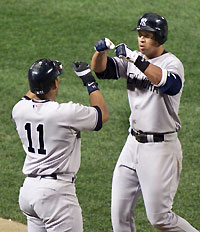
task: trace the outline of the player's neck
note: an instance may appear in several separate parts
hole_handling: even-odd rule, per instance
[[[51,100],[44,95],[37,95],[32,99],[40,101],[41,100]]]
[[[48,100],[55,101],[56,97],[56,95],[51,93],[52,92],[47,92],[49,93],[41,95],[37,95],[33,98],[36,100]]]
[[[164,48],[165,47],[161,46],[149,54],[146,54],[145,56],[146,60],[155,58],[161,56],[164,52]]]

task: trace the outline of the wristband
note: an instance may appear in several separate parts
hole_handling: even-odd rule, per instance
[[[165,84],[167,81],[168,73],[166,69],[162,69],[162,76],[161,80],[158,85],[153,84],[157,87],[160,87],[164,85],[165,85]],[[175,78],[176,80],[176,77]]]
[[[148,66],[149,66],[150,62],[146,61],[143,57],[139,56],[138,57],[135,62],[136,63],[134,63],[137,68],[144,73]]]
[[[94,82],[89,82],[86,84],[88,91],[89,95],[90,94],[95,91],[98,90],[99,90],[98,85],[98,83]]]

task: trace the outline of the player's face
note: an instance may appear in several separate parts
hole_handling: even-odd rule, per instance
[[[140,51],[142,54],[146,55],[147,58],[151,58],[156,57],[157,52],[159,45],[155,40],[155,36],[153,32],[148,31],[144,31],[140,30],[142,31],[138,31],[138,43]]]

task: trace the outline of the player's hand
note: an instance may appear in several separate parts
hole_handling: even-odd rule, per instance
[[[115,47],[114,43],[107,38],[104,38],[98,41],[94,44],[94,49],[99,52],[105,51],[107,50],[111,50],[115,48]]]
[[[73,63],[72,64],[73,68],[76,75],[82,79],[84,86],[86,86],[88,82],[89,83],[95,82],[95,78],[93,76],[91,72],[91,70],[89,66],[90,65],[84,62],[75,62]]]
[[[135,50],[135,51],[130,50],[127,46],[128,45],[126,45],[122,43],[122,44],[117,45],[116,48],[115,52],[117,57],[127,60],[129,62],[135,63],[136,59],[137,59],[139,54],[138,55],[138,51]]]

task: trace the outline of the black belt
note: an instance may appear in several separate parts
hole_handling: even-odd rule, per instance
[[[57,179],[57,174],[55,173],[48,175],[38,175],[32,174],[28,174],[28,177],[32,177],[35,178],[39,176],[42,178],[51,177],[53,178],[51,179]]]
[[[28,174],[28,178],[29,177],[35,178],[39,176],[41,178],[48,178],[49,177],[56,180],[60,178],[56,177],[59,175],[63,175],[62,174],[52,173],[53,174],[46,175],[42,175]],[[76,176],[75,176],[71,177],[70,183],[71,181],[73,184],[74,180],[75,182]]]
[[[135,131],[132,129],[131,128],[131,133],[135,138],[138,142],[142,143],[155,142],[163,142],[164,140],[164,134],[148,134],[152,136],[153,136],[153,141],[149,141],[147,136],[149,135],[145,133],[140,131]]]

